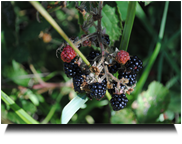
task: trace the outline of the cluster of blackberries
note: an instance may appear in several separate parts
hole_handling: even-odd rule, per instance
[[[73,78],[73,82],[74,90],[79,93],[84,92],[86,92],[90,99],[94,98],[98,100],[102,99],[105,95],[106,91],[106,85],[107,83],[105,78],[101,83],[97,82],[93,83],[87,86],[86,80],[87,74],[79,67],[77,63],[78,59],[78,57],[75,57],[70,63],[64,62],[64,69],[65,73],[69,78]],[[102,54],[98,51],[91,51],[87,57],[87,59],[91,62],[89,63],[93,63],[93,60],[98,56]],[[85,86],[85,89],[82,89],[83,86]],[[100,76],[101,78],[102,74],[102,72]]]
[[[125,87],[125,85],[120,84],[120,89],[124,90],[122,92],[126,89],[126,86],[130,86],[133,86],[136,82],[137,73],[142,69],[142,64],[143,64],[141,60],[136,56],[131,56],[129,60],[123,65],[124,64],[119,64],[116,60],[116,63],[112,66],[108,67],[110,73],[114,73],[118,72],[118,79],[122,79],[123,78],[128,79],[128,81]],[[117,94],[116,95],[114,87],[115,88],[117,84],[116,82],[113,82],[113,89],[109,89],[109,93],[111,94],[112,98],[110,101],[111,103],[112,108],[116,111],[124,108],[126,105],[128,101],[125,94],[123,93]]]
[[[68,77],[73,78],[73,82],[74,90],[79,93],[84,92],[85,92],[90,99],[91,99],[95,98],[97,100],[101,99],[105,96],[107,88],[112,97],[110,101],[112,107],[114,111],[117,111],[122,109],[127,106],[126,105],[128,101],[128,100],[125,94],[127,91],[127,89],[132,87],[136,82],[137,73],[142,69],[142,61],[136,56],[129,56],[128,52],[123,51],[119,51],[116,56],[115,60],[110,64],[106,65],[108,66],[109,73],[113,74],[117,72],[118,72],[118,79],[123,79],[128,81],[123,84],[124,83],[117,83],[117,82],[113,80],[112,82],[107,83],[106,77],[102,79],[102,76],[106,74],[105,73],[103,69],[99,72],[97,79],[101,79],[99,82],[99,80],[91,82],[87,82],[89,81],[89,75],[91,72],[89,69],[89,73],[84,71],[78,63],[78,58],[76,55],[69,63],[64,61],[64,69],[65,73]],[[98,51],[91,51],[87,57],[87,58],[91,65],[100,61],[98,61],[101,57],[101,53]],[[107,36],[102,37],[107,40]],[[69,53],[74,53],[71,51],[69,51]],[[120,86],[120,88],[117,87]]]

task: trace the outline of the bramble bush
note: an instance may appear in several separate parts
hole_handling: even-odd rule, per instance
[[[181,38],[180,40],[181,28],[180,2],[143,2],[130,2],[124,1],[106,2],[73,2],[66,1],[56,2],[4,2],[2,4],[1,18],[2,16],[1,41],[1,73],[1,122],[9,124],[13,123],[20,124],[77,124],[81,123],[92,124],[99,123],[122,124],[161,123],[169,123],[167,124],[181,123],[181,73],[180,69],[181,65],[180,57],[181,51]]]

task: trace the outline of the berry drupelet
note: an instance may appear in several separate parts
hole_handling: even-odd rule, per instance
[[[123,109],[126,105],[128,101],[128,99],[127,99],[125,94],[121,93],[123,94],[117,95],[119,94],[113,94],[111,99],[110,102],[112,107],[114,111],[117,111]]]

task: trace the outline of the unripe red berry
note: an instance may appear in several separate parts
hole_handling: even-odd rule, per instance
[[[125,64],[130,58],[129,53],[123,50],[122,50],[117,53],[115,58],[117,62],[121,64]]]
[[[70,63],[72,59],[74,59],[75,58],[77,54],[70,45],[67,45],[63,50],[61,54],[61,58],[63,61],[64,62]]]

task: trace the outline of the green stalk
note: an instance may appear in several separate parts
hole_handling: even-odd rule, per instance
[[[7,95],[1,90],[1,99],[15,111],[15,112],[25,123],[30,124],[38,124],[40,123],[35,120],[29,115],[21,108]]]
[[[39,2],[34,1],[30,1],[30,2],[37,10],[44,18],[48,21],[61,36],[65,39],[74,50],[82,59],[89,67],[90,65],[90,64],[88,60],[86,58],[75,45],[71,42],[67,36],[59,26],[56,22],[50,15],[42,6]]]
[[[56,100],[56,104],[53,105],[50,110],[48,114],[45,119],[40,123],[42,124],[47,124],[50,120],[54,114],[59,104],[62,97],[62,94],[59,94]]]
[[[109,101],[111,98],[112,98],[109,92],[108,91],[107,89],[106,91],[106,96]]]
[[[135,1],[129,1],[128,9],[127,11],[127,15],[124,28],[123,33],[121,40],[120,46],[119,50],[120,49],[127,51],[128,46],[131,33],[131,32],[133,25],[135,16],[136,6],[137,2]]]
[[[137,84],[137,88],[134,92],[134,95],[137,96],[139,94],[143,87],[148,77],[150,71],[159,53],[161,46],[161,41],[163,37],[165,28],[166,21],[168,8],[169,2],[170,1],[166,1],[164,10],[161,24],[160,29],[159,35],[159,39],[157,43],[154,51],[152,55],[149,60],[149,62],[142,75],[138,83]]]

